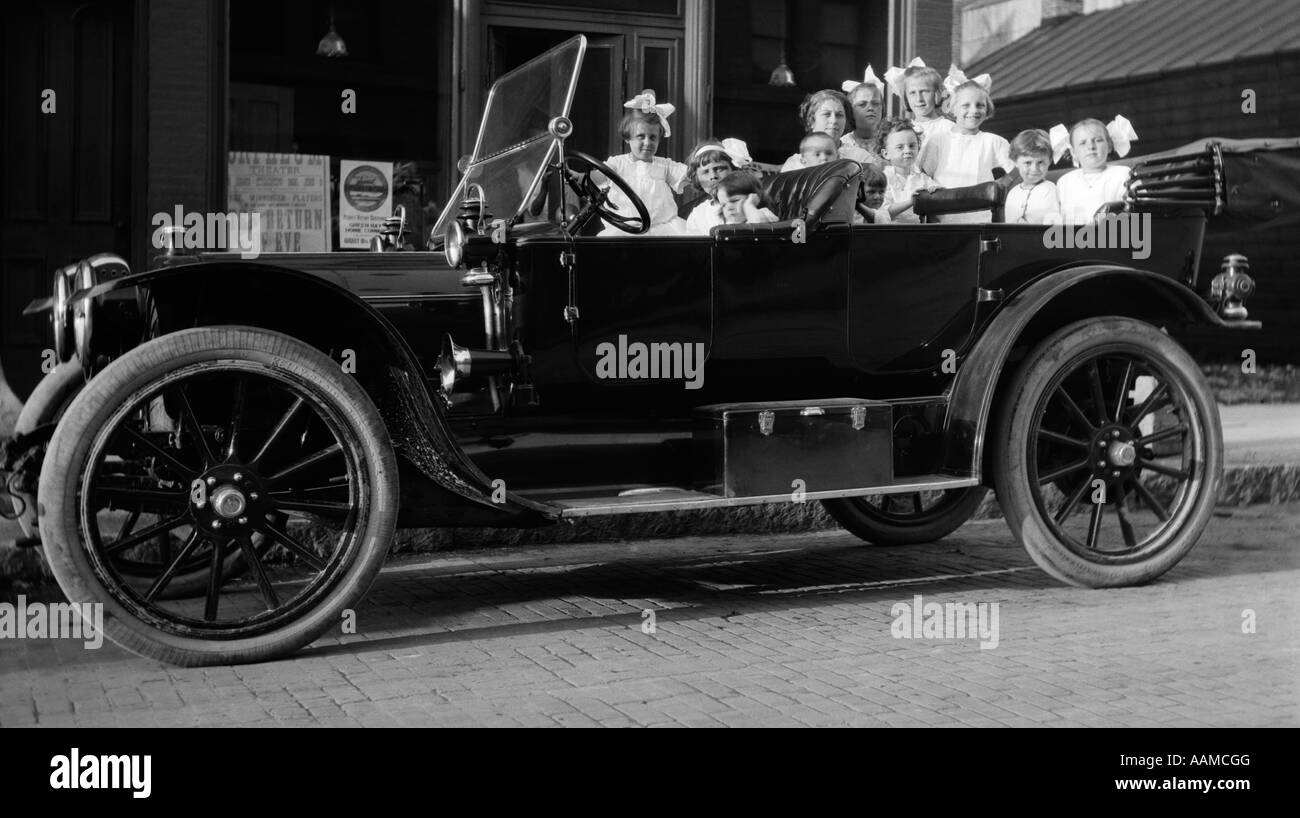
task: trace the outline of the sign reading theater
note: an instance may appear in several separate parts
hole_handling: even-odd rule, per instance
[[[279,153],[231,152],[228,157],[228,209],[233,212],[260,212],[262,252],[327,252],[332,249],[330,239],[329,156]]]

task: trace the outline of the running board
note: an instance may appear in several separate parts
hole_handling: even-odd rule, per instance
[[[529,499],[552,504],[561,510],[561,518],[716,508],[772,503],[786,503],[859,496],[947,490],[977,486],[979,479],[932,474],[917,476],[896,484],[863,488],[826,491],[806,491],[796,501],[794,493],[761,496],[725,497],[715,494],[672,487],[634,489],[611,495],[549,499],[539,495]],[[531,493],[523,492],[523,496],[529,497]]]

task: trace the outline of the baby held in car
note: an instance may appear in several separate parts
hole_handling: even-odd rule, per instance
[[[643,202],[650,216],[648,235],[685,235],[687,231],[686,221],[678,216],[674,193],[681,193],[689,172],[687,165],[656,155],[662,141],[672,134],[667,118],[676,108],[670,104],[656,102],[653,90],[648,89],[623,105],[626,111],[619,123],[619,134],[630,150],[625,154],[609,157],[605,163],[623,178],[629,187]],[[623,216],[636,219],[638,213],[628,198],[615,184],[609,187],[609,206]],[[627,235],[608,223],[599,236]]]
[[[804,136],[799,145],[799,160],[802,167],[811,167],[824,164],[838,157],[839,146],[833,137],[823,132],[813,132]]]

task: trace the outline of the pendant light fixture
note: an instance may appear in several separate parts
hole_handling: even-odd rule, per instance
[[[329,30],[320,40],[316,52],[318,56],[327,57],[347,57],[348,53],[344,40],[336,31],[333,7],[331,8],[329,19]]]
[[[782,49],[780,63],[772,70],[769,80],[769,85],[780,87],[792,87],[796,85],[795,79],[792,71],[788,65],[786,59],[786,53],[783,45]]]

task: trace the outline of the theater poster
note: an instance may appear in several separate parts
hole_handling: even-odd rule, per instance
[[[325,155],[251,152],[229,152],[228,157],[228,209],[234,213],[260,213],[261,252],[330,252],[331,206],[329,192],[329,157]]]
[[[350,160],[341,160],[339,175],[339,230],[340,248],[368,248],[372,237],[379,232],[385,220],[391,215],[393,194],[393,163]]]

